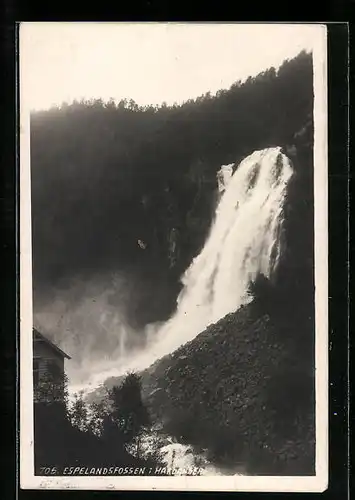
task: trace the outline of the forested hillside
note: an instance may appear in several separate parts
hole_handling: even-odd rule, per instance
[[[180,286],[179,278],[203,245],[214,213],[216,198],[216,173],[222,165],[237,162],[254,150],[275,145],[284,147],[299,174],[290,189],[287,220],[290,226],[289,249],[292,266],[287,265],[282,271],[289,284],[290,268],[295,278],[305,266],[312,267],[312,206],[312,136],[313,76],[311,55],[303,52],[293,60],[285,62],[277,72],[272,68],[242,83],[237,81],[230,89],[219,91],[214,97],[208,94],[176,106],[140,107],[131,100],[105,103],[99,100],[79,102],[32,114],[31,122],[32,215],[33,219],[33,265],[35,298],[50,297],[51,290],[69,286],[72,279],[92,279],[96,276],[118,271],[129,277],[131,293],[126,305],[127,319],[135,328],[153,321],[166,319],[173,309]]]

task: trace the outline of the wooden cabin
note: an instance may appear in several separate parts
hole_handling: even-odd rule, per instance
[[[33,375],[34,397],[35,401],[45,401],[62,400],[64,395],[65,379],[65,359],[71,359],[70,356],[63,351],[56,345],[41,333],[37,329],[33,328]]]

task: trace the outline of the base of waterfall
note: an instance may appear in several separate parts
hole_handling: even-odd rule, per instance
[[[161,428],[155,429],[143,436],[141,443],[141,452],[142,458],[149,457],[154,451],[158,451],[160,458],[161,465],[150,471],[151,474],[159,476],[167,475],[178,476],[203,476],[242,475],[242,470],[236,473],[236,471],[223,471],[214,466],[207,458],[204,452],[197,453],[193,446],[186,444],[178,443],[173,437],[165,435]],[[160,447],[157,447],[157,441],[160,441]]]

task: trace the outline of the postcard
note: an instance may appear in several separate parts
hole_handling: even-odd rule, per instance
[[[135,23],[23,22],[19,30],[20,140],[20,447],[20,487],[26,489],[309,492],[324,492],[328,483],[328,402],[327,27],[318,23]]]

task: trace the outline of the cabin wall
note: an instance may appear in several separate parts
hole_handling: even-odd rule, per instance
[[[33,346],[33,358],[38,360],[47,361],[54,364],[58,368],[60,372],[64,374],[64,357],[57,351],[44,341],[39,340],[35,340]]]
[[[64,393],[64,357],[54,348],[46,342],[40,339],[34,339],[33,344],[33,379],[35,395],[35,399],[42,399],[40,398],[50,399],[53,395],[53,399],[61,398]],[[49,375],[54,383],[53,387],[49,388],[44,384],[48,382]]]

